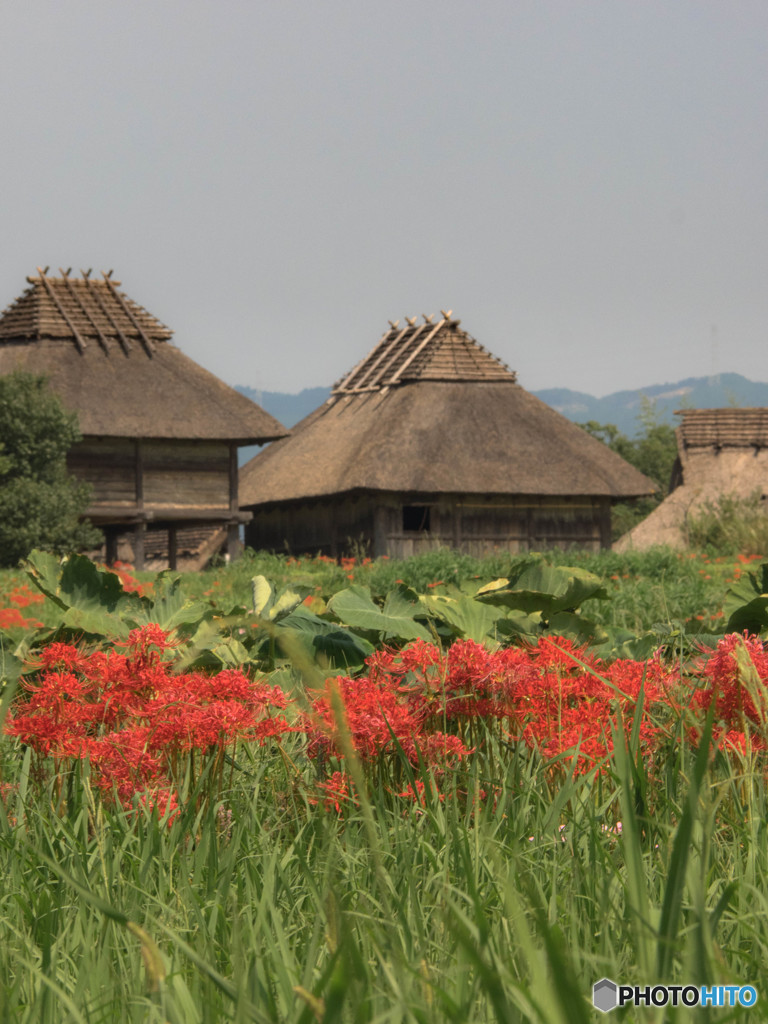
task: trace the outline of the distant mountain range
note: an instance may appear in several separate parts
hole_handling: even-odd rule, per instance
[[[630,438],[642,429],[640,419],[644,400],[650,402],[659,420],[673,425],[680,421],[672,414],[681,408],[716,408],[730,406],[753,407],[768,406],[768,383],[753,382],[736,373],[724,373],[710,377],[690,378],[673,383],[653,385],[636,390],[619,391],[601,398],[563,388],[548,389],[532,392],[540,399],[573,421],[583,423],[591,420],[603,424],[613,424]],[[237,387],[239,391],[255,401],[287,427],[292,427],[328,398],[331,389],[321,387],[306,389],[297,394],[263,391],[246,387]]]

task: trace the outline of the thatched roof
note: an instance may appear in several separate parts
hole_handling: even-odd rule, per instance
[[[60,278],[50,278],[40,269],[37,276],[27,278],[30,287],[0,315],[0,375],[19,369],[46,376],[67,407],[78,413],[82,435],[222,440],[254,444],[286,435],[285,429],[266,412],[191,360],[170,342],[171,330],[117,289],[120,283],[103,273],[102,280],[92,280],[88,274],[76,280],[63,271]]]
[[[447,313],[436,323],[392,325],[371,353],[334,387],[330,400],[293,428],[292,436],[269,446],[240,471],[240,506],[249,507],[364,490],[429,494],[452,493],[604,496],[617,499],[649,494],[655,486],[612,451],[519,386],[514,373],[474,341]]]
[[[682,422],[678,429],[678,445],[682,455],[691,450],[699,448],[710,448],[716,451],[728,448],[757,449],[768,448],[768,408],[722,408],[720,409],[706,409],[684,410],[675,414],[682,417]]]
[[[615,550],[643,549],[657,545],[681,548],[687,545],[686,520],[725,495],[748,499],[757,491],[764,497],[768,494],[768,408],[747,409],[727,408],[719,409],[685,410],[677,413],[683,421],[676,431],[682,483],[644,520],[613,545]]]

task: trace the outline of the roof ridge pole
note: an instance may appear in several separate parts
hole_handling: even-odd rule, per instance
[[[117,290],[110,278],[112,271],[108,274],[102,271],[102,276],[108,288],[115,299],[121,307],[137,331],[148,355],[153,358],[154,350],[151,341],[148,336],[135,317],[122,296]]]
[[[387,337],[387,344],[383,345],[378,354],[365,371],[358,382],[358,386],[370,384],[373,388],[379,383],[381,375],[396,353],[398,348],[409,332],[413,331],[413,325],[406,319],[406,325],[399,332],[391,331]]]
[[[82,312],[90,322],[96,333],[100,344],[104,351],[108,354],[108,344],[105,337],[89,311],[76,291],[69,277],[70,269],[66,272],[59,268],[68,291],[73,300],[79,307]]]
[[[410,329],[407,325],[400,332],[396,332],[399,321],[392,325],[390,320],[391,329],[386,331],[370,352],[361,360],[355,366],[340,382],[334,391],[339,392],[346,390],[346,386],[355,376],[362,367],[378,352],[380,353],[367,373],[369,373],[375,368],[384,356],[386,351],[386,344],[393,340],[393,336],[397,333],[399,338]]]
[[[73,334],[75,341],[80,352],[83,353],[87,346],[84,340],[79,333],[75,324],[68,316],[56,294],[50,282],[45,275],[48,268],[44,271],[39,265],[37,268],[42,283],[47,293],[53,302],[59,313]]]
[[[426,346],[429,342],[448,321],[442,318],[433,328],[431,332],[418,344],[393,375],[387,383],[389,385],[395,383],[401,375]],[[422,331],[429,321],[428,321],[421,327]],[[415,338],[419,332],[416,332]]]
[[[379,375],[379,383],[388,386],[389,382],[386,377],[392,366],[408,352],[408,348],[416,341],[427,325],[427,322],[416,327],[415,324],[416,317],[410,318],[406,317],[409,327],[409,336],[399,338],[390,348],[380,368]]]
[[[83,271],[83,280],[89,294],[94,300],[101,310],[117,334],[120,343],[126,355],[130,355],[130,343],[109,311],[98,292],[89,278],[90,269],[87,274]]]

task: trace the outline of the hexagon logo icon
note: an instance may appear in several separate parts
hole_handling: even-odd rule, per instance
[[[618,1002],[617,996],[618,992],[618,986],[611,980],[607,978],[603,978],[593,985],[593,1006],[605,1014],[616,1007]]]

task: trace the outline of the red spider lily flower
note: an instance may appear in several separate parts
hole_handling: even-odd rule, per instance
[[[317,782],[316,787],[322,795],[323,804],[326,811],[335,810],[338,815],[349,806],[357,806],[357,802],[351,794],[349,777],[343,772],[335,771],[328,780]],[[310,802],[314,804],[318,802],[316,798],[310,798]]]
[[[741,733],[749,726],[757,727],[758,732],[768,732],[768,653],[762,640],[745,632],[744,634],[730,634],[721,639],[703,667],[702,674],[705,685],[696,691],[693,698],[693,704],[706,712],[714,700],[717,721],[725,723],[726,730]],[[755,736],[755,744],[764,745],[765,737]]]
[[[167,784],[174,774],[177,755],[194,750],[218,752],[242,739],[263,743],[293,729],[283,717],[272,717],[287,707],[288,699],[280,689],[263,681],[251,681],[241,672],[227,669],[214,678],[197,673],[173,675],[173,662],[162,657],[173,645],[160,627],[151,624],[133,632],[120,646],[126,650],[86,651],[62,643],[51,644],[40,654],[38,677],[25,683],[25,697],[16,703],[5,730],[31,746],[40,756],[72,761],[89,759],[94,782],[105,795],[115,793],[123,803],[129,803],[135,793]]]

